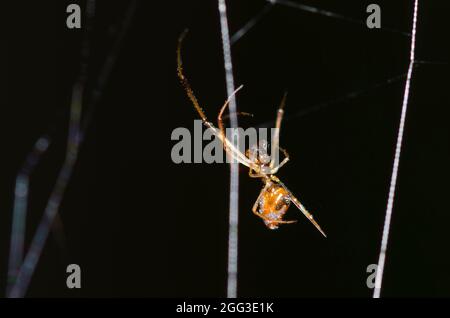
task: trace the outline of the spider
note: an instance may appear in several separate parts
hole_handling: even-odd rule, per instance
[[[223,114],[228,105],[230,100],[242,87],[241,86],[226,100],[219,113],[217,118],[218,124],[218,129],[208,120],[195,95],[183,71],[183,67],[181,55],[181,49],[182,43],[187,31],[183,31],[178,40],[177,53],[177,74],[190,100],[203,122],[205,126],[212,130],[213,134],[222,142],[224,149],[229,157],[235,159],[243,165],[249,168],[249,176],[253,178],[257,178],[261,179],[264,185],[259,195],[252,208],[252,212],[262,219],[267,228],[273,230],[278,228],[280,224],[288,224],[295,223],[295,220],[284,220],[283,218],[289,207],[291,202],[298,208],[317,229],[322,235],[326,237],[326,235],[314,218],[284,184],[280,179],[275,176],[279,169],[289,161],[289,156],[286,150],[279,147],[279,132],[284,112],[284,107],[286,99],[286,93],[283,97],[278,110],[276,121],[276,128],[273,138],[273,144],[271,148],[271,156],[267,155],[267,151],[268,145],[266,141],[260,141],[259,145],[255,145],[248,149],[244,155],[226,136],[223,121]],[[276,165],[274,154],[280,149],[285,157],[280,164]]]

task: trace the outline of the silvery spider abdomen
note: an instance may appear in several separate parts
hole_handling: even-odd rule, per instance
[[[290,199],[289,194],[283,187],[277,184],[271,183],[266,190],[262,195],[259,204],[259,209],[258,211],[260,216],[264,221],[265,225],[270,229],[277,229],[279,224],[284,222],[283,217],[289,207],[290,203]]]

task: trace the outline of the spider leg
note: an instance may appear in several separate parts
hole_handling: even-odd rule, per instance
[[[249,177],[254,178],[261,178],[265,176],[258,173],[253,173],[254,170],[251,167],[249,170],[249,174],[248,172]]]
[[[259,195],[254,204],[252,208],[252,212],[256,215],[262,218],[262,216],[258,213],[257,209],[260,202],[261,198],[267,189],[270,185],[270,182],[266,182],[264,186],[261,190]]]
[[[300,202],[292,193],[276,176],[272,175],[270,177],[272,181],[276,182],[282,186],[289,194],[290,199],[296,206],[307,218],[317,229],[324,237],[328,237],[326,235],[319,225],[314,219],[311,213],[309,213],[306,209]]]
[[[228,97],[221,109],[219,113],[217,118],[219,130],[220,137],[222,141],[224,149],[230,157],[230,158],[235,159],[248,167],[255,169],[256,165],[249,160],[233,143],[226,138],[226,134],[225,129],[223,123],[223,114],[229,103],[232,97],[241,89],[242,89],[243,85],[241,85]],[[244,114],[252,115],[248,113],[241,113]]]
[[[193,91],[187,78],[184,73],[181,52],[182,43],[187,33],[186,29],[180,36],[178,40],[177,53],[177,74],[185,90],[195,109],[199,115],[205,125],[213,131],[214,135],[218,137],[222,142],[226,151],[234,158],[244,165],[250,168],[258,168],[230,142],[226,139],[226,135],[219,131],[217,129],[211,122],[209,122]],[[229,102],[229,98],[225,103],[224,109]],[[233,94],[241,88],[240,86]]]
[[[283,96],[280,105],[278,109],[276,123],[275,130],[272,142],[271,153],[271,157],[270,168],[273,169],[275,165],[275,158],[279,148],[279,139],[281,124],[283,118],[284,112],[284,106],[286,101],[287,93],[287,91]]]
[[[272,168],[271,170],[271,174],[276,174],[280,168],[286,164],[290,159],[288,152],[284,149],[280,147],[278,147],[283,153],[285,157],[281,163],[277,166]]]
[[[237,112],[236,114],[239,116],[246,116],[253,117],[255,116],[251,113],[245,112]],[[222,116],[222,119],[228,119],[230,116],[230,114],[229,114]]]
[[[270,220],[270,222],[280,224],[290,224],[297,223],[297,220]]]
[[[274,219],[270,219],[272,218],[262,215],[259,216],[263,219],[263,220],[271,223],[282,224],[290,224],[295,223],[298,221],[296,220],[286,220],[278,219],[280,220]],[[287,205],[282,208],[282,210],[278,212],[282,215],[284,215],[289,207]]]
[[[187,33],[187,28],[180,36],[178,40],[177,53],[177,74],[186,92],[194,107],[200,116],[203,122],[208,126],[210,125],[205,114],[198,101],[193,91],[187,78],[184,74],[183,69],[183,64],[182,60],[181,51],[182,43]]]
[[[241,85],[228,97],[221,109],[219,113],[217,118],[218,126],[222,135],[226,138],[226,134],[225,129],[223,123],[222,117],[225,110],[229,104],[229,103],[231,99],[243,86],[244,85]],[[227,149],[227,145],[224,143],[223,142],[224,150],[226,150],[228,153]]]

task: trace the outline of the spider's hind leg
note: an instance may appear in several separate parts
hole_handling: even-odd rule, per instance
[[[283,187],[288,193],[290,198],[290,201],[294,203],[294,204],[304,215],[316,228],[324,237],[327,237],[325,233],[321,228],[319,224],[314,220],[313,216],[301,203],[285,185],[276,176],[272,175],[270,177],[272,181],[277,183]]]

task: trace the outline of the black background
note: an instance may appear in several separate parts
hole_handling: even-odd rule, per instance
[[[213,120],[226,97],[217,1],[141,1],[114,69],[98,105],[60,211],[67,245],[63,250],[50,235],[28,292],[28,297],[187,296],[225,297],[226,285],[229,168],[222,164],[174,164],[171,160],[171,131],[178,126],[193,129],[193,120],[197,118],[176,76],[175,48],[178,35],[188,26],[190,30],[183,50],[186,72],[196,93],[208,116]],[[277,5],[232,48],[236,83],[245,85],[237,100],[239,109],[255,114],[255,118],[242,120],[244,127],[257,125],[273,119],[284,90],[289,92],[280,144],[291,153],[291,161],[278,175],[313,213],[328,235],[326,240],[292,207],[287,216],[300,222],[270,232],[250,211],[262,185],[241,168],[240,189],[239,296],[297,297],[301,296],[368,297],[373,293],[366,285],[366,266],[377,262],[404,87],[404,80],[369,90],[356,98],[344,99],[302,117],[294,114],[322,102],[332,101],[348,93],[366,89],[407,71],[410,37]],[[36,139],[50,128],[55,142],[32,177],[27,236],[29,244],[63,159],[71,88],[79,70],[82,31],[66,29],[66,5],[78,1],[21,1],[7,7],[6,48],[6,101],[3,107],[3,139],[0,212],[0,289],[4,291],[15,175]],[[445,110],[449,107],[447,65],[422,64],[414,70],[382,296],[450,296],[450,267],[448,226],[449,132]],[[445,1],[420,1],[416,59],[448,62],[449,50],[447,25],[449,6]],[[113,41],[114,26],[122,20],[129,1],[102,1],[98,1],[91,50],[89,84],[94,82]],[[410,32],[414,1],[377,1],[382,11],[382,26]],[[266,5],[265,1],[227,1],[230,29],[233,34]],[[369,1],[306,1],[302,2],[364,21]],[[66,268],[72,262],[82,267],[82,288],[76,291],[65,288]]]

